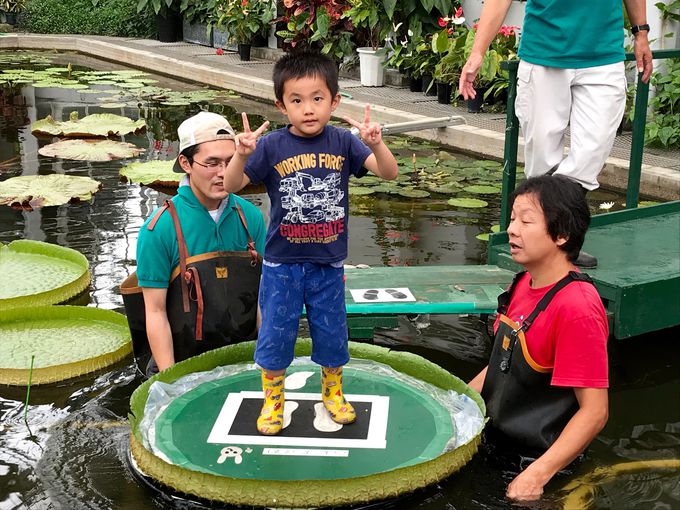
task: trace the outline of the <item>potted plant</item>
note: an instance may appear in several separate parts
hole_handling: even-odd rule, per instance
[[[442,104],[450,104],[452,93],[460,75],[461,70],[465,62],[465,46],[468,30],[464,23],[460,7],[453,16],[440,18],[438,23],[443,29],[432,36],[432,52],[443,56],[435,66],[433,76],[436,86],[438,102]]]
[[[0,0],[0,10],[4,11],[6,23],[10,25],[16,25],[16,18],[18,13],[24,9],[24,0]]]
[[[137,0],[137,12],[140,13],[146,9],[150,9],[156,14],[158,40],[162,42],[174,42],[182,40],[182,28],[180,12],[180,0]]]
[[[272,5],[268,0],[227,0],[224,4],[218,7],[218,17],[217,26],[225,29],[229,33],[230,39],[238,45],[238,50],[241,60],[246,61],[250,60],[250,50],[253,38],[258,34],[265,35],[268,31],[274,16]]]
[[[180,13],[183,19],[183,39],[184,41],[207,46],[212,46],[213,41],[212,24],[216,22],[217,0],[181,0],[180,9]]]
[[[342,16],[349,19],[356,30],[355,37],[360,41],[364,41],[369,45],[357,48],[360,59],[360,72],[362,86],[382,86],[384,82],[384,71],[383,64],[386,59],[386,52],[381,50],[381,44],[393,29],[392,18],[395,3],[388,0],[349,0],[350,8]],[[389,6],[391,10],[387,11]]]
[[[301,48],[311,48],[316,49],[332,58],[339,64],[353,51],[352,32],[353,27],[351,21],[341,15],[351,7],[346,0],[288,0],[283,3],[284,7],[283,14],[274,22],[284,24],[285,28],[276,32],[277,36],[282,37],[284,49]]]

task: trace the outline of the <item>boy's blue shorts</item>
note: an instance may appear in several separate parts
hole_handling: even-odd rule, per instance
[[[326,264],[304,263],[282,264],[276,265],[265,261],[262,267],[262,274],[259,292],[259,302],[262,320],[256,345],[255,362],[261,367],[267,370],[282,370],[290,365],[294,357],[294,350],[303,304],[305,305],[313,345],[311,358],[315,363],[327,367],[337,367],[345,365],[349,360],[345,300],[344,267]]]

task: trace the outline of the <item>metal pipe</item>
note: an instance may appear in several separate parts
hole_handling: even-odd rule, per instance
[[[452,115],[452,116],[436,118],[428,118],[421,120],[410,121],[392,124],[386,124],[380,127],[383,135],[390,134],[396,134],[426,129],[441,128],[453,125],[467,124],[464,116]],[[358,136],[359,132],[358,128],[352,127],[351,131],[353,134]]]

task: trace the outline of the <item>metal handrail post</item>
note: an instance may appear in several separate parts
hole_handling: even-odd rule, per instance
[[[649,83],[642,82],[642,73],[638,73],[637,81],[632,134],[632,141],[630,157],[626,198],[626,208],[628,209],[637,207],[639,199],[639,193],[641,177],[641,168],[643,156],[647,108],[649,92]]]
[[[519,126],[519,122],[515,112],[515,102],[517,86],[517,73],[519,61],[505,61],[501,63],[501,67],[507,70],[509,75],[506,121],[502,185],[500,219],[500,231],[506,230],[509,224],[511,211],[509,205],[509,197],[515,187],[516,181],[517,157]]]

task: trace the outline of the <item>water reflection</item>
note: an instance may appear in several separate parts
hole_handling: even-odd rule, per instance
[[[130,359],[101,374],[43,388],[33,388],[27,418],[30,433],[24,422],[24,389],[0,388],[0,508],[95,508],[99,509],[204,508],[201,504],[188,503],[162,495],[133,478],[127,465],[128,426],[126,420],[130,395],[139,383]],[[117,171],[124,162],[91,163],[55,160],[37,156],[37,147],[50,141],[37,139],[30,132],[30,121],[50,115],[63,119],[72,110],[84,114],[107,111],[77,90],[54,90],[25,86],[18,90],[0,89],[0,180],[17,175],[57,173],[88,176],[101,182],[103,187],[91,202],[23,211],[0,206],[0,243],[25,238],[72,247],[87,256],[92,272],[92,285],[86,294],[77,298],[77,303],[123,311],[117,285],[135,269],[136,242],[140,226],[167,195],[161,191],[120,182]],[[680,332],[676,330],[611,344],[611,419],[572,478],[586,474],[594,467],[630,460],[680,457],[680,376],[677,371],[680,348],[673,340]],[[485,245],[474,237],[498,222],[498,203],[482,210],[452,210],[443,199],[397,200],[380,195],[351,199],[350,263],[375,265],[456,265],[485,263]],[[491,343],[484,322],[477,317],[402,317],[397,329],[379,332],[375,343],[394,349],[414,352],[438,363],[465,380],[475,375],[488,358]],[[514,473],[485,448],[460,473],[441,483],[395,501],[369,506],[374,508],[438,510],[510,507],[503,494]],[[595,508],[678,508],[678,475],[648,473],[620,479],[597,490]],[[148,150],[139,160],[168,159],[176,155],[176,125],[200,107],[155,108],[122,108],[115,113],[148,119],[149,127],[145,135],[129,136],[124,139]],[[228,115],[236,129],[240,129],[239,111],[259,112],[271,120],[281,119],[273,108],[239,99],[231,105],[202,105]],[[557,480],[540,508],[558,508],[559,489],[567,480]],[[266,214],[268,203],[266,195],[252,195],[248,198]],[[187,88],[187,84],[172,83],[178,89]],[[259,125],[261,118],[252,117],[253,125]]]

